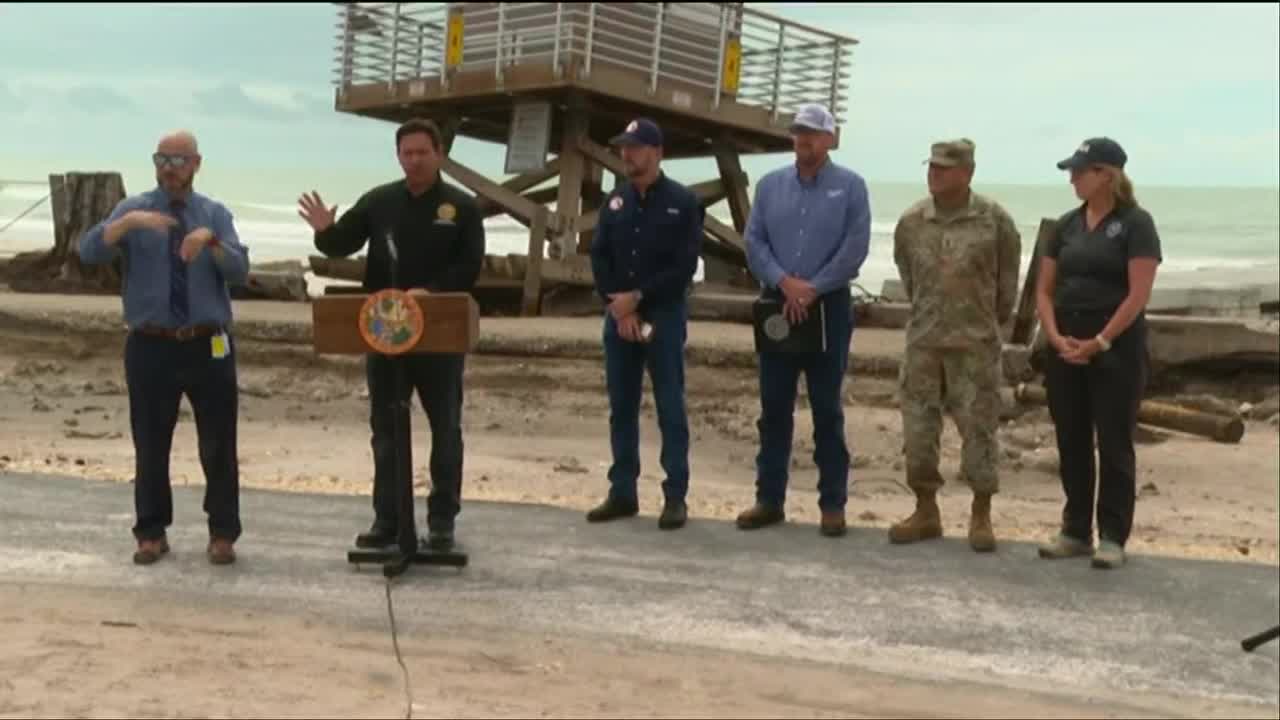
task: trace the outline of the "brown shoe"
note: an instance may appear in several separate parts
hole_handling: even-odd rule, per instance
[[[939,538],[942,534],[940,511],[936,503],[936,496],[934,492],[918,491],[917,496],[917,502],[915,511],[910,517],[891,526],[889,536],[891,542],[897,544],[904,544]]]
[[[211,540],[207,549],[207,554],[211,563],[215,565],[227,565],[235,562],[236,558],[232,542],[227,540],[215,538]]]
[[[744,530],[754,530],[781,523],[785,520],[785,514],[782,509],[757,503],[739,515],[736,522],[738,528]]]
[[[164,555],[168,553],[170,549],[166,538],[163,537],[155,540],[142,540],[138,542],[137,549],[133,556],[133,563],[140,565],[149,565],[154,563]]]
[[[993,552],[996,548],[996,543],[990,515],[991,503],[991,494],[975,494],[973,501],[969,535],[969,541],[973,550],[977,552]]]
[[[822,535],[828,537],[841,537],[845,535],[847,531],[846,517],[844,511],[822,511],[820,530]]]

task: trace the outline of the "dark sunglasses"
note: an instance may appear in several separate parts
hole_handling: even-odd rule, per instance
[[[157,168],[161,169],[167,166],[180,169],[195,161],[194,156],[179,154],[169,154],[156,152],[152,157],[154,163]]]

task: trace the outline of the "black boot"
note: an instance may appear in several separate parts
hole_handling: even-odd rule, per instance
[[[368,532],[357,535],[356,546],[365,549],[379,549],[397,543],[397,530],[375,521]]]
[[[433,528],[428,531],[427,545],[428,549],[437,552],[448,552],[453,550],[455,546],[454,532],[452,528]]]
[[[617,519],[638,515],[638,503],[624,503],[609,497],[600,505],[588,512],[587,517],[588,522],[595,523],[605,522]]]
[[[682,528],[686,524],[687,518],[687,505],[682,501],[667,501],[664,505],[658,524],[660,529],[665,530],[669,530]]]

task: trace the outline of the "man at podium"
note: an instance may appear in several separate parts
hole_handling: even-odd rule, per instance
[[[316,249],[328,257],[350,257],[369,243],[363,288],[369,293],[392,287],[421,292],[471,292],[478,278],[486,249],[482,220],[472,196],[442,180],[438,171],[445,157],[440,129],[431,121],[411,120],[399,127],[395,135],[397,155],[405,178],[372,188],[335,222],[337,207],[327,207],[316,192],[301,196],[299,213],[313,229]],[[428,545],[443,552],[453,548],[455,519],[460,511],[463,452],[461,425],[464,354],[428,353],[391,358],[378,354],[367,354],[366,365],[375,471],[373,495],[374,521],[368,532],[358,535],[356,545],[362,548],[380,548],[397,543],[398,529],[395,423],[408,427],[408,397],[395,398],[394,362],[404,362],[404,392],[410,397],[415,387],[431,427],[430,475],[433,486],[428,498]]]

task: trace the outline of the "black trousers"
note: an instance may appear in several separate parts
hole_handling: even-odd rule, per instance
[[[431,428],[430,473],[432,488],[427,499],[429,528],[452,530],[460,509],[463,455],[461,421],[464,356],[459,354],[432,354],[410,355],[393,358],[371,353],[365,360],[371,407],[372,448],[375,466],[373,500],[376,524],[389,531],[398,531],[398,481],[396,467],[394,422],[402,422],[406,428],[411,427],[409,405],[415,389],[426,413]],[[404,363],[404,383],[400,398],[395,395],[394,363]]]
[[[210,337],[182,341],[134,333],[126,338],[125,365],[136,466],[134,482],[136,518],[133,534],[139,541],[163,538],[173,521],[173,503],[170,478],[170,452],[182,395],[186,395],[191,404],[197,431],[199,456],[206,480],[204,503],[210,536],[235,542],[241,534],[239,507],[237,445],[238,393],[234,340],[228,336],[228,353],[222,358],[213,357]]]
[[[1060,462],[1060,473],[1066,499],[1063,515],[1063,533],[1080,541],[1091,541],[1096,498],[1098,537],[1124,546],[1131,532],[1136,497],[1136,468],[1134,438],[1138,411],[1148,377],[1147,327],[1141,314],[1129,328],[1113,340],[1111,350],[1097,353],[1085,367],[1063,362],[1055,350],[1049,349],[1045,372],[1049,409],[1055,425]],[[1105,311],[1078,312],[1058,311],[1056,315],[1060,334],[1084,340],[1096,337],[1112,315]],[[1097,438],[1097,473],[1095,469],[1095,430]]]

